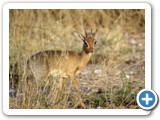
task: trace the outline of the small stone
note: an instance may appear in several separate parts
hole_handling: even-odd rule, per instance
[[[126,78],[129,79],[131,77],[128,75],[126,75]]]
[[[97,109],[104,109],[100,106],[98,106]]]
[[[98,69],[94,70],[94,73],[97,74],[101,74],[102,72],[102,70],[101,69]]]

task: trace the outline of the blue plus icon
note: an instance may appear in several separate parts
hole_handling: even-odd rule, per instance
[[[137,102],[139,106],[143,109],[148,110],[152,109],[154,106],[155,108],[155,106],[157,103],[157,94],[152,90],[144,90],[146,89],[142,90],[138,93],[137,98]]]
[[[153,98],[150,98],[148,93],[147,92],[145,98],[142,98],[142,101],[145,101],[145,104],[148,105],[149,105],[149,101],[153,101]]]

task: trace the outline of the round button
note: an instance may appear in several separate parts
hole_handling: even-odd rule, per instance
[[[157,94],[152,90],[148,90],[144,89],[140,91],[137,95],[137,102],[140,107],[145,110],[149,110],[155,107],[157,103],[158,99],[157,101]]]

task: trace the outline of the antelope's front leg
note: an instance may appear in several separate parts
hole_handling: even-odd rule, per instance
[[[78,93],[78,97],[80,102],[81,107],[84,108],[85,108],[85,104],[83,102],[82,98],[80,94],[78,83],[74,75],[73,77],[72,75],[71,79],[73,84],[75,88],[77,93]]]

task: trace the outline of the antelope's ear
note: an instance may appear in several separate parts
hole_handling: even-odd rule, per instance
[[[79,37],[84,41],[84,37],[85,38],[81,33],[78,33]]]

